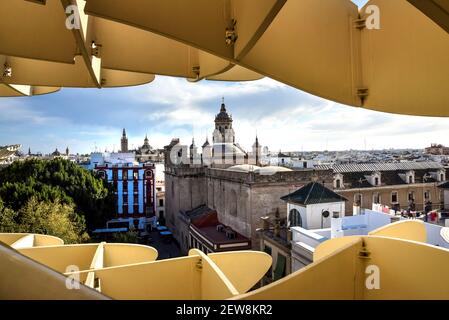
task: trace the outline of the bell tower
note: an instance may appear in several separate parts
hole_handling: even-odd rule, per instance
[[[213,143],[235,143],[235,133],[232,127],[232,121],[233,123],[232,117],[228,113],[224,101],[223,97],[221,106],[220,111],[215,118],[215,129],[213,133]]]
[[[123,129],[123,131],[121,141],[121,152],[123,153],[128,152],[128,140],[125,129]]]

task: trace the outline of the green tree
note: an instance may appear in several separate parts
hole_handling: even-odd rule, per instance
[[[88,229],[92,229],[104,226],[105,221],[111,218],[115,210],[115,199],[113,187],[94,173],[83,168],[67,160],[57,159],[46,161],[33,159],[21,162],[16,162],[0,171],[0,196],[3,200],[5,207],[18,211],[33,197],[38,201],[51,202],[59,201],[63,204],[72,205],[76,214],[85,217]]]
[[[114,233],[113,237],[112,242],[119,243],[137,243],[138,241],[138,232],[132,229],[131,228],[128,232],[118,233]]]
[[[55,236],[63,239],[65,243],[77,243],[89,241],[89,237],[85,230],[85,223],[84,219],[75,213],[73,205],[62,204],[60,201],[50,202],[42,202],[33,197],[16,213],[11,209],[3,207],[0,201],[0,232],[16,232],[45,234]]]
[[[17,223],[16,221],[17,217],[17,213],[11,209],[4,207],[3,202],[0,198],[0,233],[12,233],[19,232],[19,228]]]

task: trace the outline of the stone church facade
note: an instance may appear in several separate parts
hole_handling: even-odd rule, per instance
[[[318,180],[332,186],[332,170],[317,171],[312,169],[296,171],[280,167],[268,167],[270,170],[257,166],[261,148],[257,138],[253,148],[253,165],[246,160],[243,164],[239,164],[237,153],[248,159],[251,154],[244,151],[235,141],[235,135],[232,126],[232,119],[228,114],[223,103],[220,110],[215,119],[215,127],[212,146],[205,142],[206,147],[214,153],[213,159],[226,156],[226,161],[193,163],[188,161],[177,161],[173,159],[173,150],[177,148],[175,154],[181,158],[186,158],[187,147],[179,147],[179,139],[174,139],[171,144],[165,147],[166,223],[183,249],[188,238],[185,229],[178,227],[182,224],[180,213],[205,205],[217,211],[219,220],[239,233],[251,239],[254,249],[259,248],[259,237],[256,230],[262,226],[261,216],[273,216],[278,211],[283,219],[286,220],[287,205],[280,198],[296,190],[300,187],[312,181]],[[195,148],[193,142],[189,149],[191,161]],[[200,159],[205,155],[203,149]]]
[[[296,190],[311,181],[317,181],[319,176],[321,182],[326,177],[324,181],[329,187],[332,183],[332,174],[328,171],[317,172],[313,170],[279,172],[272,175],[262,175],[256,172],[204,167],[174,166],[166,165],[165,179],[166,187],[166,223],[178,241],[183,244],[187,236],[178,230],[180,212],[191,210],[200,206],[205,205],[217,211],[219,220],[241,234],[251,239],[254,247],[258,249],[258,236],[256,230],[262,226],[261,217],[269,216],[273,217],[278,210],[282,219],[286,220],[287,205],[280,198]]]

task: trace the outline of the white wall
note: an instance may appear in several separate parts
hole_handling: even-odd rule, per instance
[[[165,168],[164,169],[164,164],[158,163],[156,164],[155,165],[155,178],[156,182],[164,182],[165,180],[165,176],[164,172]],[[165,188],[164,186],[164,188],[163,191]]]
[[[292,272],[294,272],[304,267],[313,262],[313,254],[317,246],[328,239],[328,238],[318,233],[330,233],[330,229],[314,230],[309,230],[299,227],[291,227],[292,235],[291,266]]]
[[[440,234],[442,227],[438,225],[427,223],[425,223],[427,234],[427,243],[434,245],[441,246],[439,247],[449,248],[449,243],[448,243],[442,238]]]
[[[331,227],[331,222],[334,212],[339,212],[339,217],[343,217],[345,212],[345,202],[337,202],[335,203],[328,203],[308,205],[307,208],[307,229],[318,229],[327,228]],[[322,212],[329,211],[330,214],[328,218],[322,217]]]
[[[443,193],[444,195],[444,209],[449,209],[449,190],[447,190],[445,189]]]
[[[317,163],[317,162],[313,160],[295,159],[293,158],[291,162],[291,164],[293,168],[302,169],[307,169],[314,168]]]
[[[343,217],[345,212],[345,202],[337,202],[335,203],[331,203],[315,204],[306,206],[306,207],[291,203],[288,203],[287,208],[287,219],[289,219],[289,214],[291,210],[296,209],[300,213],[302,221],[302,227],[306,229],[316,229],[329,228],[331,225],[331,220],[334,212],[338,212],[340,217]],[[329,210],[330,214],[328,218],[322,218],[322,212]],[[290,221],[287,222],[290,223]]]
[[[329,238],[326,237],[315,232],[319,230],[308,230],[304,228],[298,227],[293,227],[291,228],[292,234],[292,242],[297,243],[297,242],[301,242],[306,244],[314,248],[320,244],[321,243],[329,239]]]
[[[302,227],[308,229],[307,224],[307,212],[306,207],[290,203],[288,203],[287,206],[287,220],[289,227],[290,225],[289,216],[290,211],[294,209],[298,210],[299,214],[300,213],[302,221]]]
[[[334,238],[345,236],[360,235],[366,235],[370,232],[391,223],[391,216],[381,213],[365,209],[364,214],[350,217],[345,217],[338,219],[333,219],[331,229],[331,237]]]

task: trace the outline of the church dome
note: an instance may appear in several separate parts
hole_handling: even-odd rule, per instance
[[[216,116],[215,119],[216,122],[232,122],[232,118],[231,117],[227,112],[226,107],[224,103],[222,103],[220,111]]]
[[[228,168],[227,170],[233,171],[246,172],[258,172],[256,171],[261,169],[261,168],[255,165],[252,165],[245,164],[241,165],[236,165]]]
[[[263,175],[279,173],[280,172],[290,172],[294,170],[291,170],[291,169],[279,166],[268,166],[264,167],[260,167],[259,169],[255,170],[255,172]]]

